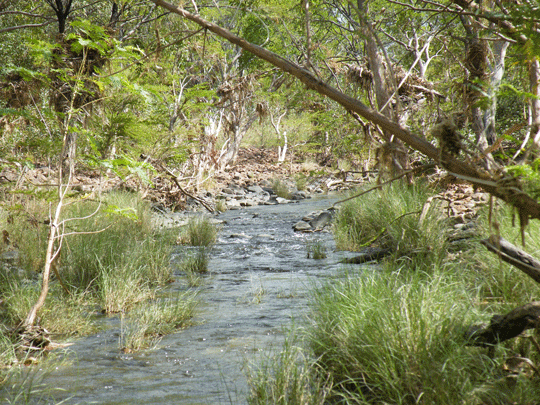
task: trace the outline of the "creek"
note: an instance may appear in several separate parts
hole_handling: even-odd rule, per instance
[[[68,350],[65,363],[47,373],[43,383],[59,388],[51,394],[55,403],[72,404],[180,404],[190,405],[246,404],[249,391],[245,374],[246,364],[256,364],[274,350],[279,350],[290,327],[301,321],[308,308],[309,290],[335,274],[344,266],[338,262],[350,252],[336,252],[331,232],[297,233],[292,230],[293,224],[312,211],[330,207],[337,198],[306,199],[299,203],[254,207],[222,213],[217,217],[224,221],[217,241],[210,254],[209,271],[200,287],[199,304],[193,326],[163,338],[154,349],[132,354],[124,354],[119,350],[120,324],[118,317],[102,317],[102,329],[98,334],[76,340]],[[326,248],[327,258],[319,260],[307,259],[307,245],[319,242]],[[169,287],[178,290],[185,288],[185,282],[177,281]],[[180,250],[171,261],[179,261]],[[181,280],[182,276],[178,270],[175,277]]]

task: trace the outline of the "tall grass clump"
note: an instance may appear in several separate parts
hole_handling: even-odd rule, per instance
[[[500,379],[500,367],[497,367],[498,358],[490,359],[484,349],[466,346],[464,329],[479,320],[478,311],[470,304],[476,300],[461,283],[449,280],[440,272],[430,275],[409,271],[407,276],[393,273],[354,276],[316,290],[308,340],[323,375],[328,375],[335,382],[334,397],[343,399],[344,403],[441,404],[484,404],[486,394],[497,396],[492,403],[504,403],[515,394],[506,390],[499,393],[489,387]]]
[[[164,335],[172,333],[189,325],[196,306],[196,294],[191,291],[187,291],[174,298],[165,298],[152,302],[140,304],[131,311],[123,322],[120,344],[123,351],[128,352],[134,352],[153,347]]]
[[[391,185],[370,192],[341,204],[335,219],[334,232],[337,248],[345,250],[359,250],[364,247],[373,246],[391,249],[394,253],[395,258],[401,257],[414,259],[433,264],[439,263],[446,255],[446,223],[436,206],[423,206],[431,192],[428,187],[420,182],[414,186],[396,182]]]
[[[306,246],[307,252],[307,258],[311,258],[317,260],[325,259],[327,257],[325,244],[319,240],[316,241],[308,242]]]
[[[216,226],[212,224],[208,217],[204,216],[191,217],[180,236],[179,243],[192,246],[197,246],[210,247],[215,243],[217,236],[218,230]]]
[[[522,246],[521,230],[519,225],[514,220],[514,213],[511,207],[505,205],[497,208],[492,214],[492,222],[496,224],[497,229],[490,229],[488,218],[488,209],[482,210],[478,222],[478,237],[470,241],[469,248],[461,252],[459,258],[469,270],[465,275],[471,287],[479,290],[482,299],[491,303],[505,306],[509,303],[514,306],[518,303],[524,304],[531,301],[538,300],[540,296],[540,284],[535,282],[527,275],[513,266],[501,260],[499,256],[489,251],[480,243],[480,239],[486,238],[491,234],[499,234],[511,243],[535,257],[540,258],[540,228],[531,224],[525,228],[525,246]]]
[[[136,195],[125,193],[110,193],[102,204],[103,210],[95,211],[99,208],[97,203],[80,204],[72,208],[69,213],[70,217],[85,218],[74,222],[75,234],[66,239],[62,255],[62,274],[65,283],[74,292],[88,291],[92,293],[107,312],[115,312],[127,309],[135,303],[151,297],[151,290],[172,280],[172,273],[169,263],[169,258],[174,241],[172,233],[168,230],[157,232],[152,230],[151,217],[149,204],[143,201]]]
[[[307,356],[298,337],[288,336],[282,349],[276,354],[265,359],[259,365],[250,365],[246,370],[250,391],[247,402],[251,405],[324,405],[330,390],[330,382],[319,373],[315,361]]]

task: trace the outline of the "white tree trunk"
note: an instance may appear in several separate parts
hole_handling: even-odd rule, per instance
[[[530,91],[535,97],[531,97],[530,106],[530,136],[533,140],[534,147],[537,154],[540,149],[540,63],[537,57],[530,62],[529,71]]]
[[[483,119],[484,123],[483,136],[489,146],[494,143],[496,136],[496,119],[497,97],[496,95],[504,75],[506,51],[509,45],[508,41],[499,40],[494,43],[492,51],[493,55],[493,63],[489,65],[490,71],[490,85],[487,91],[490,103],[484,112]]]

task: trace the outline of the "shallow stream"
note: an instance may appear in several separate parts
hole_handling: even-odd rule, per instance
[[[54,403],[64,400],[66,404],[182,404],[189,405],[246,404],[248,389],[245,373],[246,364],[253,363],[281,347],[288,327],[300,321],[307,308],[309,290],[326,278],[336,274],[342,266],[339,262],[348,252],[335,252],[332,234],[328,232],[296,233],[291,228],[293,224],[312,211],[327,208],[338,199],[322,198],[305,200],[299,203],[269,206],[261,206],[226,212],[218,217],[224,221],[218,240],[211,253],[209,272],[200,288],[199,304],[194,326],[163,338],[155,349],[133,354],[124,354],[119,349],[120,323],[117,318],[102,318],[105,326],[99,334],[76,340],[69,349],[66,363],[47,375],[44,382],[60,389],[53,393]],[[317,241],[326,247],[327,258],[320,260],[307,259],[307,245]],[[171,285],[172,290],[185,288],[185,282],[178,281]]]

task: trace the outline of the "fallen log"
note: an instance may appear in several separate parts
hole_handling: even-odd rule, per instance
[[[512,244],[500,236],[492,235],[490,237],[481,241],[482,244],[490,251],[496,254],[504,261],[511,264],[521,270],[538,283],[540,283],[540,261]]]
[[[518,336],[526,330],[540,327],[540,301],[535,301],[514,309],[505,315],[494,315],[491,320],[489,325],[476,325],[470,328],[467,334],[469,345],[487,347],[513,338]]]
[[[362,251],[360,255],[354,257],[343,259],[341,262],[345,264],[361,264],[370,262],[374,261],[378,261],[392,254],[392,249],[384,248],[378,248],[372,247],[366,249]]]

